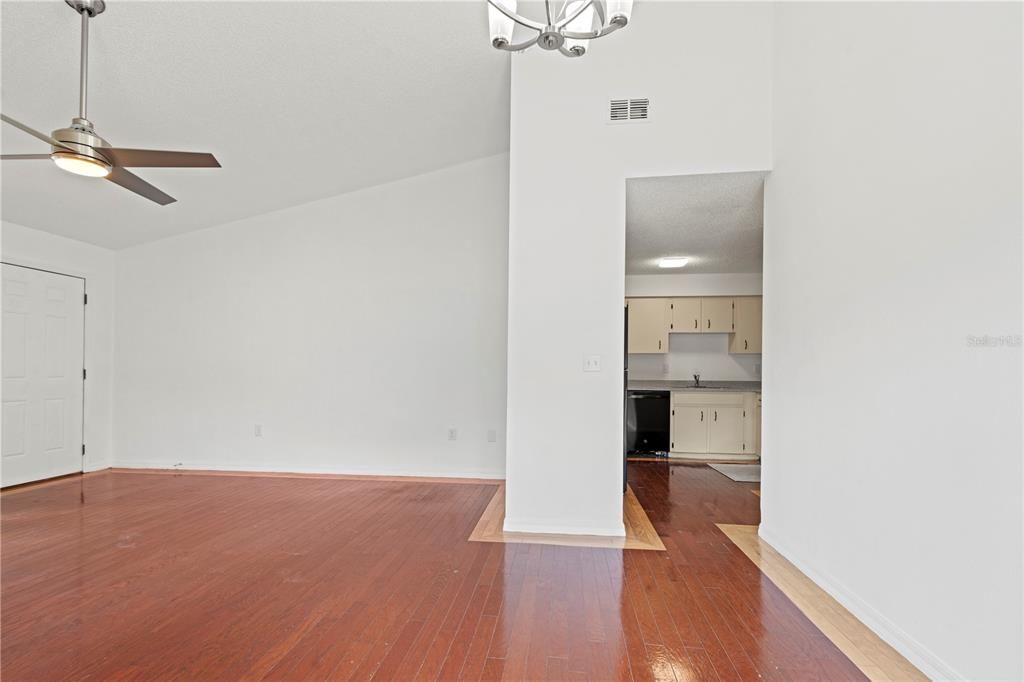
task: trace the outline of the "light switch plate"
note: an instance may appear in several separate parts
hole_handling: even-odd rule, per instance
[[[592,355],[584,357],[583,370],[585,372],[601,372],[601,356],[597,355]]]

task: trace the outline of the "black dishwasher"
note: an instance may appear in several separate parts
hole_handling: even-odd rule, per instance
[[[654,455],[667,456],[669,449],[670,427],[670,393],[666,390],[632,390],[627,392],[626,419],[626,455]]]

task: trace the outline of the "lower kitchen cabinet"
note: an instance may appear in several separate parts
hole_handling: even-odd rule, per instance
[[[707,451],[711,453],[742,454],[746,451],[743,407],[718,407],[708,408],[711,415],[708,427]]]
[[[694,453],[707,451],[707,429],[706,410],[704,406],[680,405],[672,405],[672,412],[670,426],[670,450],[674,452],[690,452]]]
[[[670,452],[679,455],[756,455],[756,393],[684,391],[677,391],[671,395]]]

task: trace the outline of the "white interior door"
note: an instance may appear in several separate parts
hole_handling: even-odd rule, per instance
[[[4,264],[2,295],[2,418],[0,442],[0,484],[7,486],[82,471],[83,416],[84,280],[22,267]]]

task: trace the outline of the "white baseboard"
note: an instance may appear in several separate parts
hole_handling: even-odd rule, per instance
[[[938,656],[899,627],[876,609],[838,581],[813,569],[776,536],[761,524],[758,532],[759,536],[819,587],[831,596],[866,626],[914,665],[932,680],[964,680],[969,678],[958,673]]]
[[[580,535],[610,537],[625,537],[625,526],[621,523],[616,526],[606,527],[584,526],[569,526],[540,522],[510,520],[507,516],[502,528],[506,532],[566,535]]]
[[[371,468],[283,467],[279,465],[268,465],[264,463],[221,463],[213,464],[205,462],[171,462],[159,460],[135,460],[115,461],[111,466],[115,468],[136,469],[187,470],[210,471],[308,474],[370,476],[418,477],[435,478],[461,478],[497,480],[504,480],[505,476],[503,472],[488,471],[478,472],[449,472],[427,471],[389,470]]]

